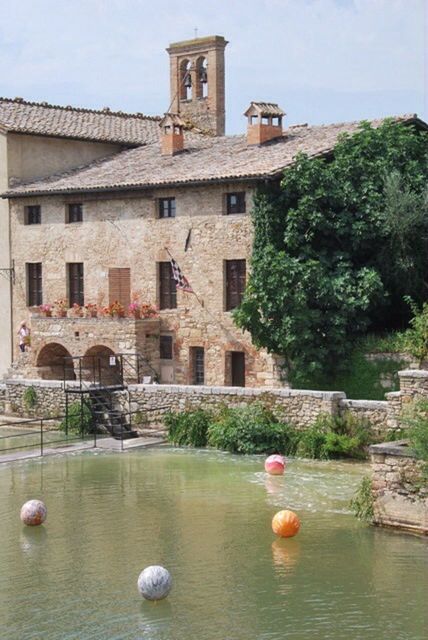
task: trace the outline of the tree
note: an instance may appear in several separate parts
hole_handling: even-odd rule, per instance
[[[249,330],[255,345],[284,356],[293,379],[305,378],[314,374],[332,375],[345,360],[355,338],[365,332],[370,325],[384,328],[402,326],[408,319],[409,309],[402,297],[408,295],[419,304],[427,297],[428,251],[428,223],[426,189],[428,174],[428,135],[412,126],[386,121],[376,129],[363,122],[355,135],[342,135],[331,157],[311,159],[301,153],[294,165],[285,171],[280,185],[264,187],[256,194],[253,208],[254,238],[250,278],[242,304],[235,312],[235,322],[242,328]]]

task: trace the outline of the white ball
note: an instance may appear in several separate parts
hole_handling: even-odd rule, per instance
[[[39,500],[34,499],[27,502],[22,506],[20,514],[21,521],[25,524],[29,526],[37,526],[41,524],[46,520],[47,514],[47,510],[45,504]]]
[[[170,573],[163,566],[149,566],[140,573],[137,584],[140,593],[146,600],[160,600],[166,598],[170,591],[172,586],[172,581]]]

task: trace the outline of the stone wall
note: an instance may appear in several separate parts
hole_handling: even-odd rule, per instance
[[[411,399],[428,396],[428,371],[415,371],[405,370],[400,377],[404,387],[403,391],[389,394],[386,401],[348,400],[343,392],[329,392],[280,388],[217,387],[211,386],[140,384],[130,384],[127,390],[117,393],[117,399],[128,411],[128,393],[130,394],[132,411],[142,411],[149,425],[162,422],[163,416],[169,411],[179,411],[202,406],[241,406],[259,402],[268,407],[279,417],[302,428],[313,423],[320,414],[335,415],[343,415],[349,413],[359,419],[363,419],[370,423],[374,436],[384,436],[390,431],[405,427],[401,420],[401,411],[407,406]],[[32,414],[41,416],[63,411],[65,404],[65,397],[61,382],[56,381],[5,379],[6,394],[5,401],[7,411],[23,416],[28,414],[23,400],[25,388],[29,386],[35,386],[40,401]]]
[[[192,382],[191,347],[204,347],[205,383],[213,386],[228,384],[227,360],[232,350],[245,354],[246,387],[282,386],[280,362],[264,350],[258,350],[252,345],[249,333],[239,330],[234,324],[231,312],[225,310],[225,260],[246,259],[248,267],[251,252],[253,232],[250,214],[254,189],[244,182],[231,184],[194,187],[161,188],[117,196],[96,194],[82,196],[83,222],[67,224],[65,214],[69,196],[35,197],[11,200],[11,233],[16,275],[13,291],[13,327],[30,316],[26,303],[26,263],[42,263],[43,303],[50,303],[59,298],[67,298],[66,264],[79,262],[84,265],[84,295],[86,303],[107,304],[109,299],[108,280],[109,268],[130,268],[132,292],[143,302],[159,304],[158,262],[169,262],[168,247],[198,296],[177,291],[177,308],[160,310],[160,332],[173,337],[172,377],[162,381],[188,385]],[[246,213],[225,216],[226,192],[246,192]],[[158,200],[166,197],[174,197],[176,201],[176,218],[158,219]],[[41,205],[41,224],[24,225],[24,207],[33,204]],[[103,324],[94,325],[94,344],[103,344]],[[58,323],[51,325],[53,334],[62,332]],[[45,335],[45,343],[58,337]]]
[[[371,467],[373,472],[372,481],[372,492],[374,500],[374,523],[379,525],[397,528],[419,533],[428,534],[428,485],[423,481],[422,474],[423,462],[416,459],[409,449],[407,442],[403,441],[399,441],[370,446]]]
[[[16,415],[23,417],[53,417],[65,415],[65,407],[66,401],[62,383],[58,381],[30,380],[13,380],[5,382],[6,391],[4,401],[5,413]],[[25,396],[26,390],[30,387],[34,387],[36,394],[36,401],[33,407],[29,407],[25,400]]]
[[[312,424],[320,414],[334,415],[338,413],[340,400],[346,396],[340,392],[329,392],[283,389],[272,389],[266,390],[254,388],[181,386],[175,385],[133,385],[128,388],[131,395],[131,411],[142,411],[150,425],[162,422],[163,416],[170,411],[181,411],[203,407],[220,407],[224,405],[235,407],[250,405],[258,401],[273,411],[276,416],[299,427],[303,428]]]
[[[400,391],[386,394],[387,408],[387,427],[389,431],[398,429],[404,426],[401,420],[402,417],[411,403],[419,399],[428,397],[428,370],[409,370],[398,371],[400,383]]]
[[[2,383],[0,383],[0,414],[1,414],[5,413],[6,397],[6,393],[7,389],[6,384]]]
[[[339,406],[339,412],[342,414],[349,413],[357,419],[367,421],[371,424],[373,434],[376,436],[384,435],[387,430],[387,422],[388,402],[384,401],[356,400],[351,400],[346,398],[341,400]]]

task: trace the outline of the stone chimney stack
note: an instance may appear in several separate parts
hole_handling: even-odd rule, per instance
[[[250,106],[244,114],[248,118],[247,141],[247,145],[260,145],[276,138],[282,137],[283,133],[282,126],[282,119],[285,114],[283,110],[275,103],[256,102],[251,102]]]
[[[161,131],[161,151],[162,155],[172,156],[183,150],[184,144],[184,122],[179,115],[171,113],[166,113],[159,124]]]
[[[201,129],[217,136],[225,135],[225,69],[224,52],[227,42],[222,36],[209,36],[171,44],[167,50],[170,57],[170,76],[171,110]]]

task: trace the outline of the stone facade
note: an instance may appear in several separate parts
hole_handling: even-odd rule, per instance
[[[10,133],[4,133],[0,132],[0,193],[6,192],[9,186],[20,180],[38,179],[63,171],[86,164],[96,159],[106,157],[124,148],[123,145],[76,140]],[[11,334],[11,283],[7,277],[0,277],[0,298],[2,302],[0,306],[0,375],[4,374],[11,362],[13,355],[13,343],[15,336]],[[0,200],[0,269],[12,267],[10,250],[9,205],[8,200]]]
[[[428,487],[422,476],[422,470],[424,463],[414,457],[405,441],[401,441],[370,446],[371,465],[373,473],[372,482],[372,490],[374,502],[374,524],[402,529],[417,533],[428,534]]]
[[[167,247],[190,282],[196,295],[177,291],[177,308],[161,310],[159,314],[159,333],[173,336],[173,360],[169,381],[181,384],[192,383],[191,347],[204,347],[205,383],[209,385],[231,384],[227,363],[230,352],[236,351],[245,353],[245,385],[251,387],[269,387],[281,385],[280,361],[253,346],[249,335],[236,328],[230,311],[225,311],[225,264],[226,260],[249,259],[253,234],[250,215],[253,190],[244,182],[232,184],[156,190],[114,198],[110,194],[80,197],[83,207],[83,223],[66,224],[65,213],[70,197],[45,197],[13,200],[11,204],[11,234],[16,276],[13,291],[13,326],[30,315],[26,305],[26,263],[42,262],[43,302],[47,303],[59,298],[67,298],[66,264],[79,262],[84,264],[84,301],[106,305],[109,299],[108,280],[109,269],[115,267],[131,268],[131,291],[146,303],[159,304],[158,262],[169,262]],[[156,369],[160,353],[147,352],[146,346],[138,341],[136,334],[120,337],[121,331],[115,330],[129,321],[80,320],[31,318],[33,337],[33,365],[37,363],[41,350],[49,344],[59,342],[74,356],[91,347],[102,345],[115,349],[133,343],[129,350],[140,349]],[[225,215],[226,193],[244,191],[246,195],[246,213]],[[176,203],[176,218],[158,218],[158,200],[174,196]],[[38,203],[41,207],[41,225],[24,225],[24,206]],[[116,337],[111,336],[111,330],[116,331]]]

